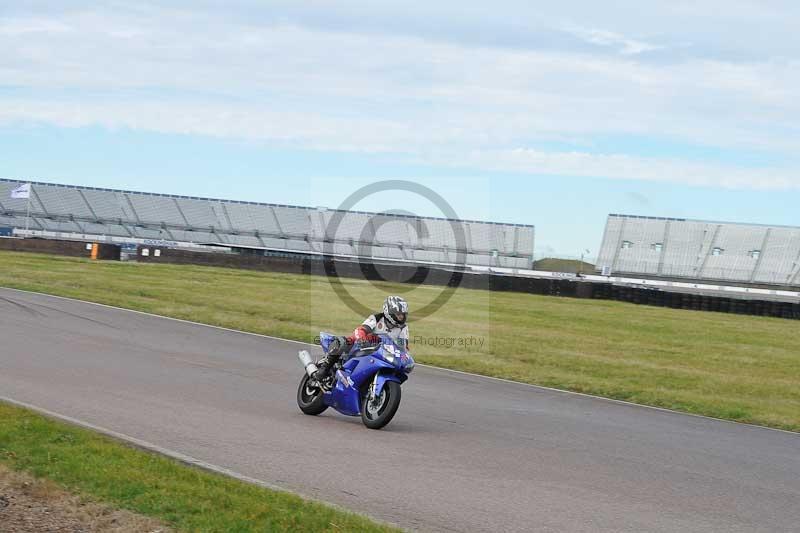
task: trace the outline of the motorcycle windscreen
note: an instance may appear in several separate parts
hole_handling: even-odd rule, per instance
[[[319,338],[320,340],[320,344],[324,352],[328,352],[331,343],[336,336],[332,334],[324,332],[320,332]]]

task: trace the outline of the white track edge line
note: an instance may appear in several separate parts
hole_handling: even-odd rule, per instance
[[[401,529],[399,526],[339,505],[306,495],[302,493],[266,482],[237,472],[152,443],[69,416],[58,413],[41,407],[4,396],[0,396],[0,402],[27,409],[48,417],[68,423],[112,438],[129,444],[137,448],[164,456],[180,463],[210,472],[232,478],[245,483],[258,486],[276,492],[297,496],[305,501],[320,504],[336,510],[368,519],[379,524]]]
[[[800,432],[797,432],[755,424],[741,422],[704,415],[680,411],[585,393],[515,381],[512,380],[419,363],[417,366],[478,378],[492,380],[515,385],[529,387],[540,390],[572,395],[630,406],[654,410],[661,412],[704,419],[747,427],[755,428],[784,433],[796,436],[800,435]],[[73,298],[7,287],[0,287],[2,289],[76,302],[129,312],[140,314],[147,316],[175,321],[187,324],[211,328],[241,334],[309,346],[317,346],[316,344],[251,332],[166,316],[152,313]]]

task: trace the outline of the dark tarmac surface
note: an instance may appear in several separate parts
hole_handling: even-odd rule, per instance
[[[302,344],[239,333],[46,296],[0,289],[0,396],[24,402],[165,448],[273,485],[350,508],[406,528],[428,531],[786,531],[800,531],[800,435],[668,412],[419,366],[403,388],[403,401],[395,419],[384,431],[368,431],[358,418],[347,418],[329,411],[317,418],[301,415],[295,403],[296,387],[303,373],[296,355]]]

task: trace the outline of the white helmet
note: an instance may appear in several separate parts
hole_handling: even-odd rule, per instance
[[[391,296],[386,299],[383,308],[383,314],[386,321],[393,327],[402,327],[405,325],[408,318],[409,307],[407,302],[402,297],[396,296]]]

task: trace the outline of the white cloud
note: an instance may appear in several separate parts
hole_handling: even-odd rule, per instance
[[[592,44],[617,48],[622,55],[636,55],[644,52],[655,51],[664,47],[652,44],[640,40],[632,39],[611,31],[599,29],[590,29],[573,26],[565,28],[566,31],[587,42]]]
[[[648,59],[674,49],[677,37],[653,36],[652,24],[640,33],[564,20],[550,13],[536,19],[539,26],[596,46],[500,46],[474,43],[443,34],[435,38],[413,31],[368,31],[335,23],[304,24],[301,16],[248,19],[234,10],[174,9],[137,5],[123,9],[25,14],[0,20],[0,86],[16,87],[12,94],[0,92],[0,123],[42,122],[70,128],[93,125],[281,143],[314,149],[400,153],[421,161],[467,164],[477,169],[501,169],[565,176],[598,176],[749,188],[795,188],[798,182],[790,170],[738,168],[736,162],[700,164],[674,156],[642,158],[631,147],[616,154],[592,153],[594,141],[602,137],[669,138],[671,143],[717,147],[722,151],[764,150],[785,161],[800,150],[800,104],[795,95],[800,82],[800,62],[794,56],[730,59],[713,55]],[[550,141],[584,147],[576,151],[528,149]],[[689,5],[677,4],[662,13],[665,20]],[[731,3],[728,19],[749,7]],[[780,22],[768,11],[759,16],[777,26]]]
[[[593,177],[660,182],[675,182],[698,186],[708,186],[735,189],[774,190],[800,189],[800,174],[786,169],[745,169],[728,165],[700,163],[669,159],[639,157],[617,154],[598,154],[579,152],[545,152],[529,149],[514,149],[505,151],[477,151],[469,154],[467,162],[485,167],[501,170],[570,177]]]
[[[57,20],[42,18],[11,18],[4,21],[0,19],[0,36],[7,36],[17,38],[27,36],[30,34],[49,34],[66,33],[72,30],[69,26]]]
[[[698,186],[769,190],[800,189],[800,173],[778,168],[739,168],[733,165],[701,163],[665,158],[639,157],[622,154],[602,154],[573,151],[547,151],[525,148],[484,150],[471,148],[453,149],[449,143],[441,143],[441,132],[418,129],[401,122],[385,122],[326,117],[313,113],[281,112],[265,108],[195,107],[186,104],[132,103],[119,108],[114,104],[96,104],[73,106],[55,102],[46,103],[17,101],[0,109],[0,123],[31,121],[73,127],[100,125],[112,129],[121,127],[155,132],[187,134],[278,143],[285,146],[348,152],[397,152],[404,149],[415,162],[455,167],[517,172],[543,176],[586,177],[681,183]],[[459,139],[458,132],[445,132],[450,139]]]

